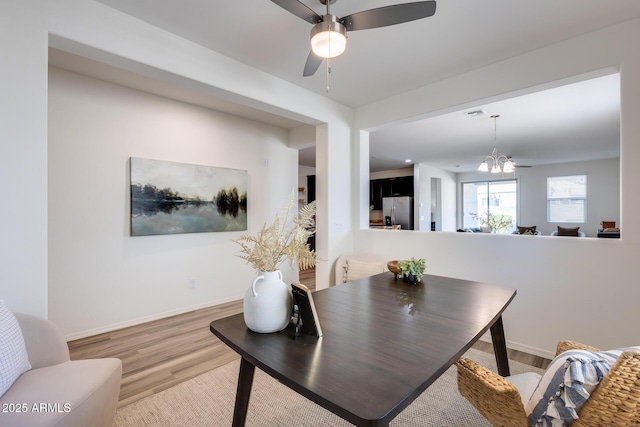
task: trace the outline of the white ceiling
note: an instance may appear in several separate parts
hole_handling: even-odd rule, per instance
[[[491,0],[441,0],[433,17],[384,28],[351,32],[346,53],[333,60],[328,94],[324,64],[313,77],[302,77],[302,70],[309,51],[309,32],[312,26],[268,0],[98,0],[99,2],[247,64],[352,107],[356,107],[417,88],[461,73],[576,36],[640,16],[640,0],[539,0],[535,1]],[[498,147],[500,152],[509,148],[519,164],[534,164],[539,153],[563,147],[570,153],[581,152],[586,159],[594,155],[596,141],[619,139],[619,131],[609,110],[606,117],[599,117],[595,108],[601,104],[612,105],[620,100],[615,98],[598,101],[579,99],[563,108],[557,108],[557,102],[538,101],[547,108],[538,112],[526,112],[518,101],[503,105],[486,105],[489,114],[498,114]],[[372,155],[382,158],[400,152],[418,162],[427,157],[447,169],[470,162],[458,154],[474,152],[474,156],[484,157],[491,152],[493,141],[493,121],[487,117],[455,122],[456,115],[446,115],[432,120],[379,131],[372,135]],[[364,10],[404,2],[396,0],[338,0],[331,8],[333,14],[342,16]],[[603,127],[585,127],[582,121],[577,128],[566,128],[548,139],[549,131],[559,125],[553,120],[567,124],[576,122],[564,115],[565,109],[589,117],[589,123],[602,123]],[[324,6],[317,0],[301,0],[319,14],[324,14]],[[532,117],[539,117],[528,125],[521,121],[521,116]],[[544,140],[549,146],[538,150],[529,149]],[[456,136],[451,133],[452,126],[456,128],[464,126],[465,130]],[[465,132],[473,137],[466,144],[462,143]],[[511,133],[510,126],[521,130],[518,137]],[[580,139],[580,146],[568,145]],[[375,145],[384,140],[379,152]],[[537,133],[525,134],[525,128]],[[569,136],[560,142],[559,135]],[[384,153],[390,147],[393,153]]]
[[[350,32],[346,53],[332,61],[330,92],[326,94],[326,75],[322,66],[313,77],[302,78],[302,71],[308,54],[311,25],[268,0],[98,0],[102,3],[242,62],[350,106],[356,107],[422,86],[473,69],[604,27],[640,16],[640,0],[547,0],[525,1],[501,0],[438,0],[435,16],[390,27]],[[331,8],[333,14],[341,16],[364,10],[404,2],[396,0],[338,0]],[[324,14],[324,6],[317,0],[302,0],[318,14]]]
[[[531,93],[501,101],[489,103],[423,120],[386,128],[370,134],[371,171],[376,171],[400,168],[406,166],[405,160],[410,159],[412,163],[423,163],[454,172],[475,171],[483,159],[491,154],[495,140],[498,153],[513,157],[517,165],[531,166],[569,162],[616,158],[620,156],[620,79],[618,73],[608,75]],[[469,117],[463,113],[478,110],[485,111],[485,115]],[[494,121],[492,114],[501,116]]]

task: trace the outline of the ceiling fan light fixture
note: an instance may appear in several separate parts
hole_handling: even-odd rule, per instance
[[[345,51],[347,42],[346,29],[344,25],[337,21],[336,17],[332,15],[325,15],[322,22],[317,23],[311,30],[311,48],[314,54],[323,58],[333,58],[339,56]]]

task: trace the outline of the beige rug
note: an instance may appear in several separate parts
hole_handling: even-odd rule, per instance
[[[114,427],[166,427],[231,426],[239,365],[239,361],[235,361],[149,397],[117,410]],[[253,427],[288,426],[305,427],[328,426],[339,427],[352,425],[289,389],[256,368],[246,425]],[[458,392],[455,367],[452,367],[391,422],[391,426],[423,427],[427,426],[460,427],[491,426]],[[495,371],[496,367],[493,355],[472,348],[466,356]],[[542,371],[515,361],[510,361],[511,374],[529,371]]]

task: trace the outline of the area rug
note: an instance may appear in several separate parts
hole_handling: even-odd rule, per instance
[[[121,408],[117,411],[114,426],[119,427],[192,427],[231,426],[233,413],[239,364],[237,360],[161,392]],[[286,387],[256,368],[246,425],[250,427],[290,426],[305,427],[347,427],[352,425]],[[491,426],[457,390],[456,369],[453,365],[420,396],[391,422],[390,426],[415,427],[435,426],[442,427],[470,427]],[[472,348],[465,356],[474,360],[496,372],[494,355]],[[529,371],[543,372],[539,369],[514,361],[510,361],[511,374]]]

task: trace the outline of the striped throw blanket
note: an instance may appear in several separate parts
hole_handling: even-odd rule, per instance
[[[578,418],[577,412],[587,400],[603,378],[609,371],[620,354],[625,351],[633,349],[640,350],[640,347],[631,347],[599,352],[593,352],[582,350],[570,350],[559,355],[551,363],[542,377],[527,406],[528,421],[531,426],[538,427],[565,427],[570,425],[573,420]]]

